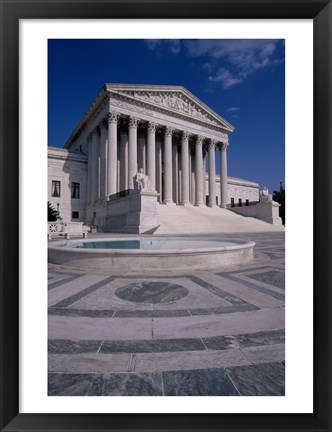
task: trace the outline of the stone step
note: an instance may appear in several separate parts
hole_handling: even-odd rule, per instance
[[[217,207],[210,208],[205,206],[201,207],[173,205],[171,206],[163,205],[159,205],[158,209],[161,220],[161,224],[154,234],[193,234],[216,233],[247,232],[276,232],[284,231],[284,227],[276,226],[251,217],[245,217],[235,213],[230,210]]]

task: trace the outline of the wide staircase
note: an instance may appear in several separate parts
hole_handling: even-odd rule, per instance
[[[161,204],[158,208],[161,219],[161,224],[154,234],[195,234],[218,233],[245,232],[276,232],[284,231],[284,227],[276,226],[252,217],[245,217],[235,213],[230,210],[217,207],[210,208],[205,206],[203,207],[172,205],[165,205]]]

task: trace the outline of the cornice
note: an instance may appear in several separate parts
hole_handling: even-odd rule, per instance
[[[78,162],[86,162],[87,158],[85,154],[78,152],[70,152],[69,150],[62,148],[52,147],[48,147],[48,158],[64,160],[74,160]]]

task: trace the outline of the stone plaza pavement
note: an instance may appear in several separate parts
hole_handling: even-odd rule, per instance
[[[153,271],[121,274],[81,270],[49,264],[49,364],[49,396],[207,396],[281,396],[285,394],[285,333],[284,329],[285,271],[285,244],[284,233],[219,234],[220,238],[236,238],[255,241],[254,258],[250,265],[211,271],[159,272]],[[218,235],[206,235],[205,238],[218,238]]]

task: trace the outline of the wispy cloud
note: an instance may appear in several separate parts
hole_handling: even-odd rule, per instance
[[[177,39],[164,39],[166,40],[158,39],[147,39],[144,41],[148,44],[147,45],[150,50],[158,50],[165,49],[170,51],[174,54],[178,54],[181,50],[181,40]]]
[[[225,111],[230,112],[235,112],[241,109],[238,107],[230,107]]]
[[[208,78],[210,82],[220,83],[226,89],[242,83],[251,75],[261,70],[276,66],[284,61],[277,52],[278,44],[282,44],[283,40],[247,39],[238,39],[234,40],[218,39],[184,40],[171,39],[167,40],[151,40],[145,40],[149,48],[159,52],[163,49],[172,53],[177,54],[181,53],[194,60],[196,58],[202,58],[204,61],[202,69],[208,71]]]
[[[217,72],[216,74],[212,75],[209,76],[209,80],[212,81],[221,81],[225,89],[237,84],[243,82],[243,79],[240,77],[233,76],[228,70],[224,68],[220,68]]]

